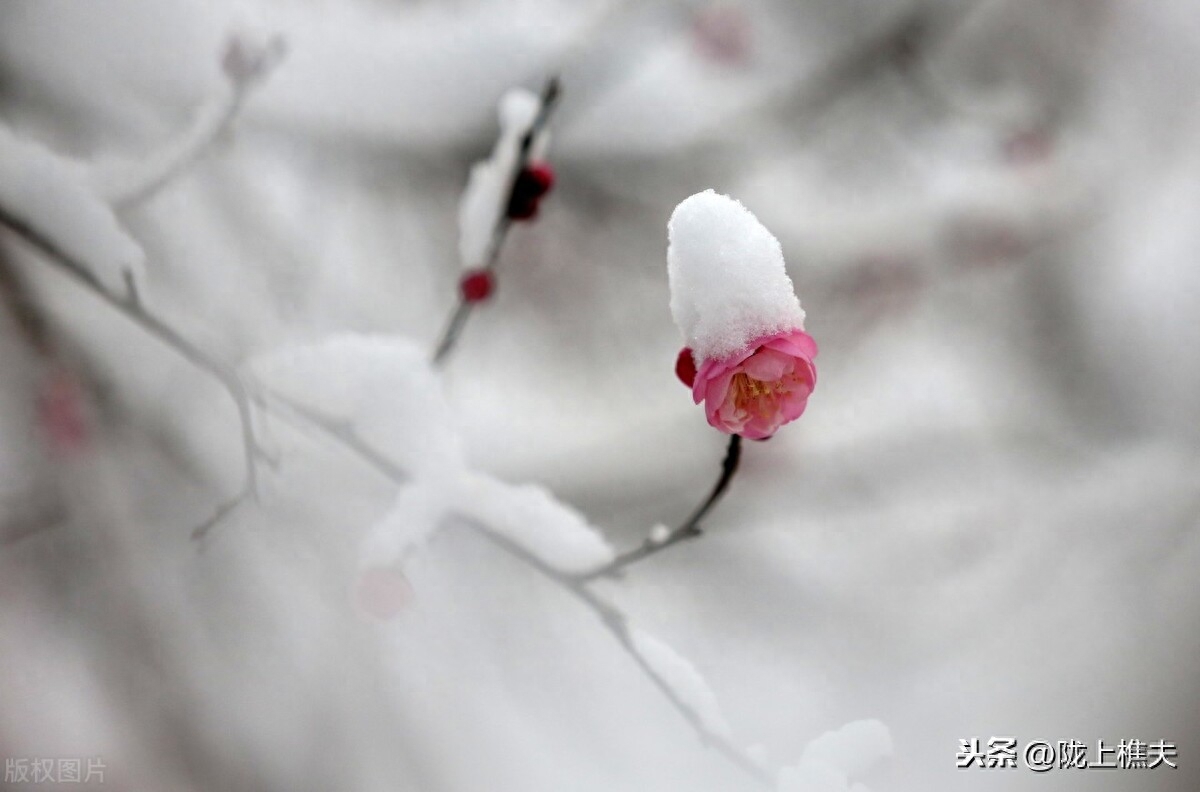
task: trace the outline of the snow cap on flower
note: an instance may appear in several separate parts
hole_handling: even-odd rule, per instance
[[[668,225],[668,268],[672,315],[698,361],[725,358],[744,349],[757,339],[779,333],[802,329],[805,316],[786,271],[780,242],[740,202],[710,189],[687,198],[675,208]]]

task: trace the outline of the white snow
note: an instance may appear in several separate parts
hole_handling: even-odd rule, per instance
[[[825,732],[807,745],[801,757],[800,763],[819,762],[829,765],[852,777],[861,776],[880,760],[890,755],[894,749],[888,728],[878,720],[859,720],[847,724],[838,730]]]
[[[460,469],[453,471],[441,471],[437,477],[422,477],[404,488],[385,517],[371,528],[364,543],[361,555],[366,565],[398,561],[417,549],[444,524],[445,517],[467,517],[471,524],[510,542],[556,571],[569,574],[589,572],[610,562],[613,557],[613,549],[579,512],[554,498],[550,492],[537,485],[510,485],[480,473]]]
[[[848,779],[834,768],[821,764],[802,764],[795,767],[786,768],[779,774],[778,792],[850,792]]]
[[[467,468],[451,410],[444,398],[439,377],[429,364],[428,353],[407,338],[345,334],[314,345],[291,348],[257,359],[248,367],[262,384],[332,421],[339,422],[370,441],[371,447],[397,463],[413,480],[398,495],[389,513],[370,530],[361,553],[369,564],[396,560],[437,531],[446,515],[464,515],[484,529],[505,538],[560,572],[584,573],[612,561],[613,549],[578,511],[556,500],[548,490],[536,485],[511,485]]]
[[[229,129],[249,92],[265,80],[284,57],[286,48],[282,37],[247,31],[231,36],[227,42],[222,61],[225,80],[198,109],[188,127],[153,151],[134,159],[110,157],[97,161],[88,177],[98,193],[114,205],[131,204],[147,198],[163,187],[200,156]]]
[[[634,649],[663,683],[669,687],[677,698],[694,713],[706,731],[713,735],[727,739],[732,738],[732,731],[711,688],[693,664],[659,639],[639,629],[630,629],[630,636]]]
[[[798,764],[780,771],[779,792],[866,792],[866,788],[859,784],[850,785],[850,780],[864,774],[881,759],[892,754],[893,748],[890,732],[884,724],[875,720],[863,720],[850,723],[835,731],[826,732],[810,742],[804,751]]]
[[[780,242],[738,201],[710,189],[687,198],[677,206],[668,223],[668,270],[671,293],[670,310],[688,345],[699,360],[724,357],[743,349],[755,339],[776,332],[802,328],[805,316],[786,271]]]
[[[472,168],[459,205],[459,251],[463,269],[476,269],[485,264],[494,230],[506,207],[522,138],[529,130],[537,114],[540,104],[538,96],[524,89],[514,89],[505,94],[499,105],[500,134],[489,158],[475,164]],[[549,138],[543,130],[534,142],[532,152],[535,157],[543,156]]]
[[[368,531],[360,550],[360,556],[363,566],[387,565],[403,559],[411,551],[417,549],[440,528],[453,500],[453,494],[439,478],[421,477],[405,486],[400,490],[387,514]]]
[[[456,469],[462,466],[462,452],[453,414],[442,395],[440,378],[428,365],[428,352],[409,339],[398,336],[343,334],[312,345],[293,346],[258,358],[246,367],[260,383],[331,419],[344,422],[361,436],[369,438],[373,447],[385,451],[409,474]]]
[[[0,209],[27,226],[67,256],[84,266],[114,293],[124,293],[126,272],[140,283],[144,259],[143,250],[120,225],[109,205],[88,186],[88,169],[83,163],[61,156],[38,144],[18,137],[7,127],[0,123]]]
[[[548,490],[535,484],[511,485],[477,473],[461,479],[457,511],[477,519],[483,527],[515,543],[558,571],[569,573],[583,573],[604,565],[613,559],[613,550],[601,534],[594,529],[578,511],[554,498]]]

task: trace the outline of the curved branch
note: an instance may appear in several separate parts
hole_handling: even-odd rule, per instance
[[[681,525],[660,539],[649,538],[640,547],[619,556],[606,566],[578,577],[582,581],[590,581],[598,578],[615,576],[629,566],[680,542],[700,536],[703,532],[700,526],[702,520],[723,496],[738,468],[741,452],[741,435],[733,434],[730,439],[722,465],[721,473],[710,494]]]
[[[245,471],[244,494],[257,497],[258,487],[256,462],[262,454],[253,432],[252,411],[249,393],[236,371],[206,353],[165,322],[147,311],[132,290],[128,295],[119,295],[109,291],[86,266],[66,253],[49,237],[11,213],[6,207],[0,206],[0,223],[41,253],[57,268],[118,312],[169,347],[194,366],[207,373],[222,385],[236,406],[241,424]]]
[[[227,43],[222,59],[225,84],[201,105],[191,124],[176,137],[137,161],[124,160],[98,163],[92,167],[91,181],[100,196],[115,207],[125,208],[149,199],[194,163],[231,127],[251,90],[263,82],[283,57],[286,50],[282,37],[275,36],[262,43],[255,43],[234,35]]]

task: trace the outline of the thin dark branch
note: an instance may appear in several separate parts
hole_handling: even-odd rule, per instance
[[[724,494],[738,468],[741,452],[741,436],[734,434],[730,438],[720,475],[707,499],[699,505],[683,523],[660,540],[648,539],[639,547],[619,556],[606,566],[578,577],[584,581],[613,576],[633,564],[683,541],[699,537],[703,531],[699,525]]]
[[[237,409],[241,425],[245,466],[245,491],[254,495],[258,491],[256,462],[261,454],[253,432],[252,413],[248,391],[236,371],[206,353],[165,322],[147,311],[138,300],[135,293],[120,295],[110,292],[91,270],[61,249],[55,242],[0,205],[0,224],[8,228],[33,247],[43,253],[56,268],[67,275],[149,334],[171,348],[183,358],[218,381],[229,394]]]
[[[499,217],[491,235],[483,269],[490,271],[495,269],[512,223],[507,210],[514,198],[520,175],[528,165],[532,154],[533,145],[538,135],[545,128],[561,94],[561,86],[557,76],[552,76],[547,82],[541,95],[538,110],[532,123],[522,138],[513,171],[509,175],[508,186]],[[434,365],[441,365],[456,344],[474,307],[474,303],[469,302],[460,294],[453,313],[435,348],[433,359]]]
[[[198,542],[206,538],[211,530],[244,504],[252,497],[254,493],[245,485],[236,495],[220,504],[209,518],[194,528],[191,533],[190,540]]]
[[[561,82],[556,74],[547,80],[542,92],[538,111],[529,129],[522,138],[518,162],[522,167],[527,164],[532,152],[532,147],[537,136],[544,128],[561,95]],[[515,183],[515,173],[513,179]]]
[[[722,472],[709,496],[675,532],[683,534],[698,535],[702,532],[699,526],[703,519],[724,493],[731,481],[738,468],[741,452],[741,435],[733,434],[730,438],[725,457],[722,462]]]
[[[353,455],[381,474],[385,478],[398,485],[406,483],[410,477],[400,466],[365,440],[345,422],[323,414],[276,392],[261,390],[256,395],[256,400],[273,414],[278,415],[298,427],[317,431],[323,436]]]
[[[445,358],[451,350],[459,337],[471,313],[473,303],[468,302],[460,295],[456,306],[446,327],[441,336],[433,356],[433,364],[438,365],[443,363]]]

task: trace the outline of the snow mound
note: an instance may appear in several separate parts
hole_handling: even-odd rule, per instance
[[[389,456],[409,474],[460,468],[463,458],[454,415],[444,400],[440,379],[430,366],[427,352],[405,337],[344,334],[310,345],[287,348],[252,361],[248,367],[257,380],[285,397],[331,420],[342,422]]]
[[[788,276],[780,243],[746,208],[733,198],[708,190],[685,199],[675,208],[668,225],[668,271],[671,293],[670,312],[698,360],[726,357],[739,351],[761,336],[803,327],[805,315]]]
[[[127,273],[141,284],[145,256],[140,246],[119,224],[111,207],[89,187],[89,168],[83,164],[61,156],[40,145],[17,137],[5,125],[0,125],[0,209],[72,260],[84,265],[111,293],[125,293]]]
[[[867,788],[859,783],[851,784],[851,780],[865,773],[881,759],[892,754],[893,748],[890,732],[885,725],[875,720],[863,720],[850,723],[835,731],[826,732],[809,743],[796,766],[784,769],[779,776],[779,792],[867,792]]]
[[[470,474],[462,479],[458,511],[474,518],[487,530],[512,542],[556,570],[565,573],[585,573],[610,563],[614,557],[613,549],[577,510],[557,500],[546,489],[534,484],[511,485],[480,474]]]

